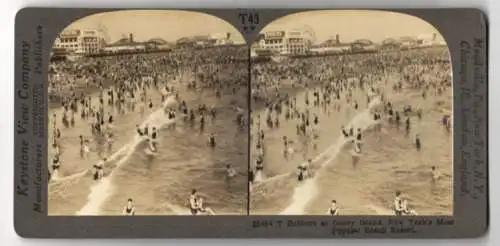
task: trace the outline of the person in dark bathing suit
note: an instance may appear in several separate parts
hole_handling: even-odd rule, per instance
[[[136,209],[132,199],[130,197],[127,202],[127,204],[124,208],[122,214],[126,216],[134,216],[135,214]]]
[[[349,134],[344,127],[343,125],[341,128],[342,135],[346,138],[350,137],[349,136]]]
[[[103,178],[102,177],[104,176],[103,168],[104,164],[107,160],[106,158],[102,158],[104,159],[98,162],[98,163],[94,165],[94,172],[93,176],[94,180],[98,180]]]
[[[311,166],[312,162],[312,160],[310,159],[308,159],[307,163],[301,163],[298,167],[298,181],[303,181],[309,177],[309,167]]]
[[[144,134],[142,130],[141,130],[139,125],[136,125],[136,130],[139,136],[142,136],[140,137],[144,136]]]
[[[417,151],[421,151],[422,147],[421,141],[420,139],[420,135],[418,134],[416,134],[415,145],[415,146],[417,150]]]
[[[152,129],[151,140],[151,150],[152,152],[156,152],[157,150],[157,139],[158,135],[157,130],[154,126]]]
[[[197,200],[196,202],[197,196],[197,191],[196,189],[192,189],[191,193],[188,199],[188,203],[190,210],[190,211],[192,215],[196,215],[198,213]]]
[[[237,174],[235,169],[233,168],[231,164],[227,164],[226,167],[226,177],[229,178],[233,178]]]
[[[252,184],[254,180],[254,173],[251,169],[248,174],[248,180],[249,184]]]
[[[256,168],[255,166],[256,171],[263,171],[264,166],[263,163],[263,159],[260,155],[258,158],[257,156],[256,163]]]
[[[53,172],[57,170],[58,171],[60,167],[60,163],[59,158],[58,156],[54,156],[53,160],[52,169]]]
[[[332,200],[331,203],[331,204],[328,210],[327,214],[332,215],[332,216],[335,215],[339,215],[339,210],[336,204],[336,200]]]
[[[406,118],[405,127],[406,133],[407,135],[410,131],[411,127],[411,122],[409,117]]]
[[[211,133],[209,139],[209,146],[213,148],[216,146],[215,136],[214,133]]]

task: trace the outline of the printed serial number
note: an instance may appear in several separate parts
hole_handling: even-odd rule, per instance
[[[279,220],[278,221],[262,220],[257,220],[252,222],[254,223],[252,224],[253,228],[264,228],[277,227],[281,227],[283,223],[283,221]]]

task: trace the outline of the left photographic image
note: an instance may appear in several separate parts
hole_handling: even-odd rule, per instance
[[[49,122],[48,129],[48,216],[185,215],[246,215],[248,200],[248,57],[249,51],[241,34],[229,23],[217,17],[200,12],[157,10],[131,10],[100,13],[77,20],[60,32],[53,44],[48,71]]]

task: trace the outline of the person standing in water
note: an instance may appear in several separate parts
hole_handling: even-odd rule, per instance
[[[133,201],[130,197],[127,201],[127,203],[123,209],[122,214],[126,216],[134,216],[135,214],[136,209]]]
[[[349,137],[349,133],[347,131],[344,126],[341,126],[341,130],[342,134],[345,138],[348,138]]]
[[[327,212],[328,215],[333,215],[331,216],[339,215],[339,209],[338,209],[336,200],[332,200],[331,203],[331,204]]]
[[[254,180],[254,172],[253,170],[249,170],[248,175],[248,179],[250,189],[252,184],[253,184]]]
[[[352,151],[351,149],[352,162],[353,166],[356,166],[360,158],[361,154],[360,144],[358,143],[354,140],[352,140]]]
[[[196,200],[196,205],[198,212],[205,214],[211,215],[215,215],[215,214],[211,208],[207,207],[204,206],[203,199],[200,195]]]
[[[54,175],[59,172],[60,167],[60,163],[59,156],[55,156],[53,157],[52,170],[52,174],[54,174]]]
[[[403,206],[403,202],[401,197],[401,193],[400,191],[396,191],[395,194],[394,205],[393,203],[394,208],[394,212],[396,216],[400,216],[403,215],[403,210],[404,210]]]
[[[100,180],[104,176],[104,172],[103,170],[104,164],[107,160],[108,159],[104,158],[98,162],[94,165],[94,180]]]
[[[150,144],[150,148],[152,152],[157,152],[157,146],[158,132],[155,126],[154,128],[153,126],[152,130]]]
[[[188,203],[190,210],[190,211],[192,215],[196,215],[198,212],[197,194],[197,190],[196,189],[192,189],[191,193],[188,198]]]
[[[232,178],[236,175],[236,171],[235,170],[232,166],[231,164],[227,164],[226,167],[226,176],[228,179]]]
[[[436,182],[442,177],[441,173],[437,170],[436,166],[432,166],[431,169],[432,179],[435,183]]]
[[[310,159],[307,160],[309,161],[301,163],[298,167],[298,181],[302,181],[308,178],[309,178],[309,168],[312,163],[312,160]]]
[[[417,151],[421,151],[422,147],[420,136],[419,134],[416,134],[415,142],[415,146],[417,150]]]
[[[213,148],[216,146],[215,136],[214,133],[211,133],[209,139],[209,146]]]
[[[409,134],[411,127],[411,123],[409,115],[406,119],[405,124],[405,133],[408,134]]]
[[[136,126],[136,130],[137,134],[141,137],[144,136],[144,133],[138,124]]]

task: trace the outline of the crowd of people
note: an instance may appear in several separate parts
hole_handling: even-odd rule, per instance
[[[236,68],[248,62],[247,47],[225,47],[199,50],[183,50],[163,54],[131,55],[83,58],[76,61],[56,61],[49,65],[49,97],[53,107],[62,107],[60,111],[52,114],[49,180],[58,178],[58,172],[63,164],[60,157],[66,147],[60,139],[66,132],[79,125],[88,125],[88,132],[79,136],[81,159],[89,159],[89,155],[99,155],[99,160],[88,173],[96,180],[102,179],[113,148],[115,134],[113,130],[116,124],[120,124],[121,116],[134,112],[147,113],[162,107],[170,120],[175,121],[181,119],[203,131],[204,125],[217,116],[217,108],[213,105],[188,105],[179,91],[184,90],[213,90],[218,98],[228,94],[233,98],[230,103],[236,112],[236,126],[244,130],[250,122],[251,130],[251,167],[249,171],[250,186],[261,181],[266,168],[265,157],[268,153],[265,132],[279,129],[282,124],[294,124],[297,134],[282,136],[282,161],[286,162],[299,152],[303,160],[293,172],[299,182],[312,178],[318,167],[315,161],[319,140],[330,132],[321,132],[320,123],[324,117],[334,116],[344,109],[354,111],[369,108],[374,125],[389,124],[395,127],[404,126],[404,134],[413,136],[414,151],[422,151],[424,141],[418,133],[412,131],[411,118],[421,119],[423,113],[416,105],[406,104],[402,106],[393,102],[396,95],[410,91],[418,94],[424,100],[429,97],[451,94],[451,68],[448,51],[444,49],[428,49],[379,53],[316,57],[290,58],[279,61],[275,59],[253,62],[249,81],[248,70]],[[353,165],[357,163],[363,152],[363,136],[364,126],[344,125],[338,130],[351,150]],[[150,155],[162,150],[158,143],[159,126],[149,125],[137,125],[136,133],[150,144]],[[203,199],[194,188],[186,202],[192,214],[215,214],[211,209],[203,205]],[[438,102],[436,106],[442,109],[442,118],[438,120],[446,131],[451,132],[451,99]],[[415,214],[414,210],[409,209],[406,201],[399,190],[395,194],[393,210],[396,215]],[[133,200],[129,198],[122,214],[133,216],[136,212]],[[436,182],[444,175],[433,165],[429,171],[432,182]],[[339,211],[336,200],[332,200],[327,214],[338,215]],[[216,148],[216,135],[210,134],[207,147]],[[174,86],[170,81],[181,81],[184,74],[190,74],[190,80]],[[251,97],[252,117],[247,118],[247,96]],[[231,165],[226,165],[226,173],[229,178],[237,174]],[[298,101],[295,95],[301,91],[305,93],[304,101]],[[161,102],[153,101],[153,97],[161,97]],[[355,97],[361,92],[365,98]],[[375,107],[370,107],[374,102],[379,102]]]
[[[374,124],[378,130],[381,124],[389,124],[395,127],[404,126],[404,134],[413,136],[414,151],[421,151],[423,147],[423,140],[418,132],[412,132],[411,118],[421,119],[423,112],[417,105],[413,105],[408,100],[403,106],[396,103],[406,93],[415,93],[424,100],[430,97],[443,97],[447,99],[436,102],[436,107],[442,111],[442,119],[436,119],[446,131],[450,132],[452,122],[451,117],[451,68],[449,54],[447,48],[437,48],[377,53],[299,58],[289,58],[283,61],[274,59],[255,61],[252,66],[251,77],[251,96],[252,100],[251,137],[252,160],[249,181],[251,186],[262,181],[266,168],[266,156],[270,151],[266,143],[265,132],[277,131],[282,124],[291,124],[296,126],[296,134],[292,135],[282,136],[282,161],[287,162],[299,151],[302,155],[302,160],[295,173],[299,182],[311,178],[319,167],[314,158],[318,155],[317,144],[320,138],[328,138],[335,129],[320,132],[320,123],[324,117],[339,117],[340,111],[345,110],[353,112],[368,108],[377,100],[378,105],[369,109]],[[363,152],[363,126],[344,125],[338,130],[345,139],[345,144],[349,146],[354,166]],[[400,191],[396,191],[393,208],[395,215],[416,214],[408,206]],[[429,177],[433,182],[439,180],[443,175],[433,165],[429,170]],[[334,215],[339,214],[336,199],[327,213]],[[304,99],[297,100],[297,93],[305,93]],[[365,96],[359,97],[353,96],[360,94]]]
[[[209,90],[214,91],[217,98],[231,98],[229,103],[235,113],[235,126],[242,130],[246,129],[246,118],[247,101],[240,98],[246,98],[248,83],[247,72],[245,68],[248,61],[245,47],[233,46],[196,50],[185,50],[166,53],[141,54],[95,57],[83,57],[75,61],[64,60],[51,62],[49,69],[49,100],[53,109],[51,124],[49,181],[60,179],[59,170],[66,164],[60,159],[65,149],[69,149],[74,146],[66,146],[62,136],[76,127],[89,126],[84,134],[79,135],[80,149],[80,159],[91,161],[91,155],[99,159],[88,172],[95,180],[99,180],[112,170],[105,171],[111,158],[116,135],[114,131],[115,126],[123,123],[126,114],[139,113],[144,117],[158,109],[162,109],[170,122],[181,121],[203,131],[205,125],[210,123],[217,115],[218,106],[201,103],[197,105],[188,105],[180,91],[198,91]],[[149,154],[154,155],[161,150],[158,144],[160,125],[136,125],[136,132],[143,140],[149,143]],[[200,206],[201,197],[189,194],[190,207],[193,214],[211,210]],[[124,210],[124,214],[133,215],[136,211],[131,198]],[[207,148],[216,148],[216,136],[212,132],[208,140]],[[235,172],[229,164],[227,170],[228,175],[235,176]],[[160,102],[154,98],[161,98]],[[71,161],[67,157],[65,161]]]

